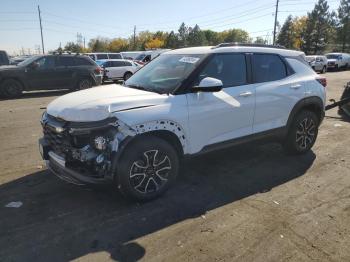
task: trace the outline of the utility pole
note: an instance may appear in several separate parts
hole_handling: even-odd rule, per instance
[[[134,51],[136,48],[136,26],[135,24],[134,29],[133,39]]]
[[[42,25],[41,14],[39,4],[38,6],[38,11],[40,26],[41,35],[42,49],[43,54],[45,53],[44,44],[43,36]]]
[[[84,36],[83,42],[84,52],[85,50],[85,38]]]
[[[276,34],[277,20],[278,12],[279,0],[277,0],[276,4],[275,17],[274,25],[273,38],[273,45],[275,45],[276,38]]]

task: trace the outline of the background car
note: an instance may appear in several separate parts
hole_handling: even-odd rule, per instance
[[[328,69],[331,69],[338,70],[342,68],[346,69],[349,68],[350,68],[350,54],[342,53],[329,53],[325,55],[327,57],[328,61],[328,66],[327,64]]]
[[[9,58],[6,52],[7,51],[0,50],[0,66],[3,65],[9,65]]]
[[[133,75],[137,70],[141,68],[141,66],[134,62],[129,60],[123,59],[110,59],[108,60],[97,60],[96,63],[103,68],[104,72],[104,74],[103,81],[110,80],[115,81],[119,80],[123,80],[125,81]]]
[[[22,91],[57,89],[64,89],[79,90],[89,88],[92,86],[101,84],[102,78],[102,69],[93,61],[89,57],[81,55],[67,55],[40,55],[29,58],[15,66],[4,66],[0,67],[0,95],[9,98],[13,98],[21,95]]]
[[[86,55],[90,57],[91,59],[95,61],[105,59],[122,59],[124,58],[122,54],[120,53],[87,53],[83,54]]]
[[[138,55],[134,60],[137,63],[141,65],[144,65],[148,63],[155,58],[161,54],[165,52],[170,51],[170,49],[155,49],[157,50],[152,50],[146,51]]]
[[[313,69],[313,70],[317,72],[324,73],[327,71],[327,57],[325,56],[306,56],[306,59],[309,64]]]

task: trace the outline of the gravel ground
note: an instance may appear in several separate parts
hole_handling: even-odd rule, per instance
[[[127,261],[292,261],[350,261],[350,123],[337,114],[337,109],[328,111],[320,129],[319,137],[312,151],[306,155],[297,157],[286,156],[279,145],[246,145],[187,160],[184,164],[176,185],[162,198],[143,204],[128,202],[112,186],[93,189],[66,184],[46,171],[38,152],[37,139],[42,135],[39,121],[41,114],[48,103],[65,92],[26,93],[21,99],[0,101],[0,166],[0,261],[106,261],[110,260]],[[340,98],[345,82],[350,81],[350,71],[325,74],[328,80],[328,98]],[[18,208],[5,207],[8,203],[20,201],[24,204]]]

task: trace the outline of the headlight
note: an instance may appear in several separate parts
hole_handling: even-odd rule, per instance
[[[94,145],[97,150],[104,151],[107,147],[107,142],[108,142],[106,138],[102,136],[98,136],[96,137],[95,137],[94,141]]]

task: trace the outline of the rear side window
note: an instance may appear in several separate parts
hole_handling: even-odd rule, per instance
[[[278,55],[268,54],[254,54],[252,63],[253,65],[253,78],[255,83],[273,81],[279,80],[285,78],[287,75],[287,70],[285,65],[281,59]]]
[[[132,64],[131,63],[127,61],[123,61],[124,66],[132,66]]]
[[[76,57],[78,58],[75,58],[75,65],[80,66],[88,66],[93,65],[92,61],[89,61],[89,59],[80,57]]]
[[[74,59],[73,57],[65,56],[58,56],[57,59],[57,66],[74,66],[75,64]]]
[[[104,59],[108,59],[108,55],[106,54],[98,54],[96,55],[97,59],[97,60]]]
[[[200,81],[206,77],[210,77],[214,78],[219,79],[223,82],[223,87],[229,87],[243,85],[247,83],[246,63],[245,54],[218,54],[213,56],[209,62],[204,68],[195,82],[195,85],[198,85]]]
[[[124,62],[122,61],[113,61],[112,64],[113,62],[113,67],[120,67],[124,66]]]
[[[123,57],[119,54],[108,54],[109,58],[112,59],[120,59]]]

